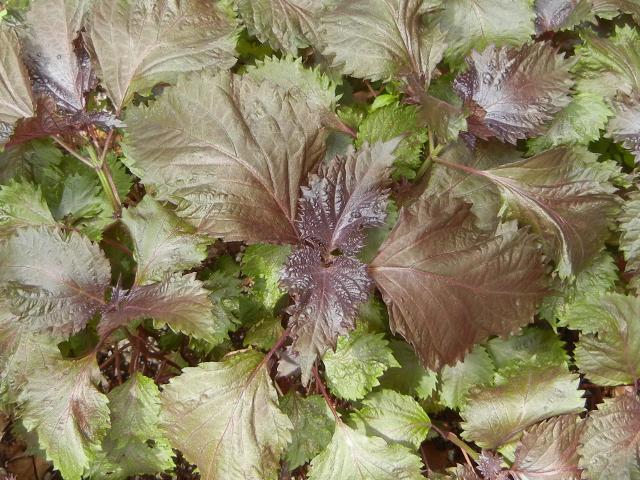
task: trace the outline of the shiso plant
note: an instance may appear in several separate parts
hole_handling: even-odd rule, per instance
[[[314,480],[637,480],[640,476],[640,198],[637,167],[640,151],[640,2],[631,0],[9,0],[0,19],[0,381],[3,443],[20,443],[26,454],[44,460],[62,480],[148,478],[223,480],[309,479]],[[12,474],[12,461],[0,451],[0,476]]]

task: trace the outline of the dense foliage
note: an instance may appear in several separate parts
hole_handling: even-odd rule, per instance
[[[640,199],[637,163],[640,159],[640,2],[633,0],[69,0],[17,0],[6,3],[0,22],[0,365],[0,406],[4,444],[22,442],[28,455],[47,460],[64,480],[123,479],[138,475],[215,480],[416,480],[421,478],[471,480],[631,480],[640,478]],[[0,476],[17,470],[0,448]]]

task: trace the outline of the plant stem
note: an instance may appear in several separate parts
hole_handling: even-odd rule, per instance
[[[316,384],[320,390],[321,393],[333,414],[335,418],[337,423],[343,423],[336,409],[335,405],[333,401],[329,395],[325,385],[318,371],[317,366],[315,363],[312,370]]]
[[[431,427],[444,439],[451,442],[459,448],[460,448],[462,452],[465,457],[470,457],[475,460],[479,459],[479,454],[472,448],[453,433],[451,432],[445,432],[432,424]]]
[[[91,161],[82,156],[71,147],[62,140],[55,136],[50,137],[59,145],[74,157],[90,168],[95,168]]]

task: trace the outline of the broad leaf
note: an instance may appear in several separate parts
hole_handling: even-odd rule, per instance
[[[618,104],[608,125],[608,135],[617,141],[621,143],[634,154],[637,163],[640,162],[640,105],[637,103],[640,97],[636,97],[631,101]]]
[[[228,357],[221,362],[202,363],[197,367],[185,368],[182,375],[173,379],[162,391],[162,418],[166,432],[173,446],[179,449],[187,459],[196,464],[204,480],[244,480],[251,478],[276,480],[280,456],[290,441],[291,422],[278,408],[277,393],[271,382],[262,354],[249,350]]]
[[[492,382],[495,368],[492,360],[484,347],[477,346],[460,361],[453,366],[445,366],[441,372],[440,400],[442,404],[452,409],[459,410],[466,402],[466,397],[471,388],[476,385],[488,384]]]
[[[539,153],[550,148],[567,144],[586,144],[600,137],[600,131],[606,127],[608,119],[613,114],[605,101],[598,95],[591,93],[577,93],[567,106],[554,115],[545,132],[540,136],[528,141],[528,149],[530,153]]]
[[[286,459],[290,470],[296,469],[310,460],[322,451],[330,442],[335,426],[334,418],[324,398],[319,395],[302,396],[296,392],[291,391],[280,400],[280,407],[293,423],[292,440],[286,452]]]
[[[611,293],[603,296],[599,299],[587,299],[571,304],[563,318],[564,323],[575,329],[580,329],[581,335],[574,352],[576,363],[581,372],[593,382],[599,385],[609,385],[632,384],[640,377],[640,299],[632,296],[625,296]]]
[[[531,366],[543,366],[547,365],[568,366],[569,358],[563,341],[553,331],[531,326],[516,335],[512,335],[504,339],[500,338],[494,338],[487,343],[487,349],[497,369],[502,369],[510,367],[517,363],[525,363]]]
[[[166,324],[174,330],[205,340],[214,345],[219,343],[223,340],[231,326],[227,320],[214,315],[209,293],[203,286],[201,282],[195,279],[195,274],[175,275],[167,277],[160,282],[143,286],[135,286],[127,292],[116,290],[110,303],[104,308],[102,321],[98,327],[98,332],[103,336],[107,336],[119,327],[124,326],[135,319],[152,318],[160,325]]]
[[[101,448],[101,441],[109,426],[109,411],[107,397],[96,388],[101,378],[95,359],[90,356],[80,360],[67,360],[59,359],[43,368],[37,368],[32,371],[19,399],[22,404],[22,422],[28,431],[36,433],[40,447],[46,451],[46,456],[67,480],[79,480],[95,459]]]
[[[496,386],[481,388],[471,393],[461,415],[465,421],[462,425],[464,431],[463,436],[485,448],[493,448],[503,445],[512,440],[519,432],[540,421],[557,415],[577,413],[583,410],[584,401],[581,391],[577,389],[579,382],[578,376],[570,373],[563,367],[549,367],[545,368],[530,368],[515,375],[499,378]]]
[[[29,182],[17,182],[13,181],[6,185],[0,187],[0,237],[9,236],[15,234],[18,229],[26,227],[38,227],[44,225],[55,225],[55,221],[47,204],[43,196],[40,188]]]
[[[323,452],[312,460],[309,475],[309,480],[422,480],[420,459],[406,448],[399,445],[388,446],[385,441],[377,437],[368,437],[361,433],[352,429],[341,422],[337,422],[334,434],[330,444]]]
[[[379,385],[378,379],[388,367],[399,367],[388,346],[388,342],[384,339],[382,334],[376,334],[368,333],[360,328],[346,336],[341,336],[338,340],[335,352],[330,350],[324,354],[323,358],[328,386],[334,395],[347,400],[359,400],[369,393],[375,386]]]
[[[515,461],[511,469],[518,479],[527,480],[545,479],[552,480],[581,480],[581,470],[578,465],[578,448],[584,424],[577,415],[566,415],[552,418],[527,429],[519,443],[515,455]]]
[[[251,282],[251,297],[256,299],[264,308],[273,313],[277,303],[285,292],[282,289],[280,285],[280,275],[283,267],[291,251],[290,246],[260,244],[248,246],[241,261],[241,271]]]
[[[324,154],[324,133],[319,127],[319,118],[306,103],[278,89],[268,82],[257,83],[249,78],[223,74],[213,77],[203,74],[180,82],[147,109],[130,109],[127,119],[129,134],[126,149],[133,168],[147,187],[158,189],[158,197],[178,203],[178,213],[203,231],[215,236],[223,236],[227,241],[242,240],[249,242],[295,243],[298,235],[294,223],[300,186]]]
[[[338,256],[330,259],[328,263],[324,261],[319,251],[309,247],[300,247],[292,252],[281,276],[282,283],[295,299],[295,304],[291,309],[290,323],[294,340],[291,350],[302,370],[303,383],[308,383],[309,375],[316,356],[321,355],[331,347],[335,346],[338,336],[353,329],[359,306],[368,299],[372,286],[372,282],[367,273],[366,266],[358,260],[345,256]]]
[[[527,0],[447,0],[439,11],[429,18],[432,25],[438,26],[441,31],[446,33],[445,40],[447,47],[445,58],[451,63],[458,64],[472,49],[481,50],[491,44],[498,46],[507,45],[517,46],[526,43],[534,32],[534,13],[531,2]]]
[[[153,380],[137,373],[123,384],[116,387],[108,393],[111,428],[102,442],[103,451],[92,466],[91,478],[122,480],[134,475],[153,474],[167,470],[175,466],[172,458],[174,454],[168,442],[159,428],[158,421],[160,410],[160,393]]]
[[[617,210],[617,199],[611,194],[616,190],[608,181],[611,174],[586,151],[563,148],[557,148],[532,157],[486,170],[480,170],[462,165],[440,160],[441,164],[482,178],[496,186],[509,208],[510,214],[534,227],[534,231],[542,236],[547,253],[554,258],[561,277],[567,277],[582,270],[603,247],[605,239],[609,236],[608,228]]]
[[[161,280],[165,275],[189,269],[199,265],[207,256],[207,246],[211,241],[195,232],[195,228],[185,222],[159,203],[147,196],[135,207],[124,210],[122,214],[122,221],[127,227],[133,240],[135,249],[134,255],[137,265],[135,284],[142,285]]]
[[[88,21],[88,35],[94,55],[99,64],[102,80],[116,108],[120,109],[130,101],[135,92],[149,88],[160,82],[174,82],[180,73],[207,69],[226,70],[235,64],[235,46],[236,26],[234,20],[213,0],[124,0],[111,2],[94,2]]]
[[[591,0],[593,5],[594,12],[599,16],[605,18],[610,18],[622,13],[627,13],[632,15],[637,22],[640,18],[640,2],[637,0]]]
[[[74,231],[66,235],[56,228],[39,227],[22,229],[15,235],[4,242],[0,251],[0,282],[3,286],[4,294],[9,296],[17,310],[30,319],[32,331],[50,330],[56,338],[65,337],[82,329],[93,315],[104,305],[104,292],[110,281],[110,266],[99,247]]]
[[[606,400],[595,412],[591,413],[587,420],[579,451],[581,458],[580,465],[584,470],[584,477],[593,480],[624,480],[640,478],[640,399],[632,393],[625,393],[615,398]]]
[[[237,0],[238,11],[244,22],[250,35],[254,35],[262,42],[270,44],[272,48],[296,55],[298,48],[304,48],[310,46],[317,46],[319,42],[319,28],[321,13],[328,0]]]
[[[544,269],[534,238],[523,230],[517,230],[514,224],[505,225],[494,236],[484,234],[475,227],[468,205],[447,197],[423,197],[402,212],[398,223],[369,268],[370,273],[380,289],[389,308],[392,330],[400,333],[411,343],[426,366],[436,369],[461,359],[472,346],[491,335],[508,333],[531,321],[537,303],[545,293]]]
[[[540,34],[544,32],[565,30],[573,27],[582,22],[595,20],[592,10],[591,0],[536,0],[535,5],[536,18],[535,22],[536,28],[536,33]]]
[[[7,142],[13,131],[14,125],[19,119],[31,117],[34,112],[33,102],[28,74],[20,58],[20,47],[15,33],[2,25],[0,29],[0,148]]]
[[[627,263],[626,269],[631,272],[640,271],[640,195],[636,194],[629,198],[624,204],[619,218],[621,235],[620,240],[620,248],[624,253],[625,259]]]
[[[370,147],[366,143],[358,152],[351,150],[344,156],[336,156],[326,167],[322,167],[317,175],[311,176],[308,188],[303,187],[297,222],[302,239],[309,243],[323,248],[325,252],[338,251],[348,255],[355,255],[363,248],[367,229],[384,225],[386,217],[388,186],[390,182],[390,169],[395,159],[393,153],[400,139],[395,139],[385,143],[377,143]]]
[[[419,360],[413,351],[410,345],[403,341],[391,339],[389,343],[393,356],[400,366],[388,368],[379,379],[382,388],[392,389],[404,394],[417,397],[422,400],[428,399],[435,390],[437,382],[437,373],[426,369],[421,365]]]
[[[44,0],[31,3],[31,7],[26,16],[26,28],[23,37],[27,64],[33,77],[35,93],[45,95],[53,99],[56,105],[66,111],[73,112],[82,111],[84,107],[84,92],[91,82],[90,65],[85,52],[75,44],[83,24],[83,19],[90,4],[90,0]]]
[[[533,43],[518,49],[490,46],[481,53],[473,52],[468,60],[469,70],[456,79],[454,85],[472,115],[467,120],[469,133],[483,139],[495,137],[504,142],[516,143],[518,139],[542,133],[543,124],[570,102],[569,91],[573,83],[569,75],[570,62],[549,45],[542,43]]]
[[[333,57],[335,65],[340,65],[344,73],[357,77],[375,80],[404,79],[412,90],[422,90],[429,83],[432,71],[441,59],[444,48],[443,35],[437,28],[430,31],[425,28],[425,17],[440,2],[432,0],[357,0],[348,2],[340,2],[337,7],[322,17],[325,48],[324,53]]]
[[[400,394],[392,390],[381,390],[373,393],[363,400],[363,407],[351,416],[351,421],[362,427],[363,432],[370,436],[377,436],[383,438],[390,444],[402,444],[411,449],[418,449],[427,436],[431,425],[431,421],[420,405],[412,397]]]

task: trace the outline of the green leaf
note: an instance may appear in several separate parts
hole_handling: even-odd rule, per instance
[[[167,435],[173,446],[181,451],[187,459],[197,465],[203,480],[244,480],[251,478],[276,480],[280,456],[291,439],[292,422],[279,410],[276,390],[273,386],[262,354],[249,350],[229,356],[221,362],[202,363],[196,367],[184,369],[182,375],[171,380],[162,393],[162,420]]]
[[[156,189],[158,198],[178,203],[178,214],[198,227],[199,231],[231,241],[241,240],[250,243],[296,243],[298,236],[294,223],[300,186],[306,182],[308,174],[324,156],[324,133],[320,128],[320,117],[306,103],[264,81],[259,83],[245,76],[223,74],[213,77],[202,73],[182,80],[148,108],[130,109],[126,118],[129,130],[125,145],[129,165],[149,189]]]
[[[362,398],[376,386],[379,385],[378,377],[382,375],[387,368],[399,366],[393,355],[383,334],[372,334],[358,329],[346,336],[338,337],[337,347],[335,351],[329,350],[323,356],[328,386],[334,395],[347,400],[357,400]]]
[[[498,46],[506,45],[519,46],[528,41],[534,32],[534,13],[530,0],[448,0],[443,3],[443,8],[430,17],[430,24],[438,26],[442,32],[446,32],[445,41],[447,45],[445,56],[448,61],[455,65],[473,49],[480,51],[492,43]]]
[[[53,462],[56,469],[68,480],[80,480],[86,470],[90,467],[101,447],[101,441],[109,426],[109,411],[107,397],[96,388],[101,376],[94,357],[90,356],[80,360],[67,360],[59,359],[43,368],[34,369],[18,399],[22,404],[22,422],[28,432],[36,432],[40,446],[46,451],[47,459]]]
[[[49,193],[52,185],[59,183],[61,179],[61,174],[58,167],[63,158],[61,150],[55,147],[51,141],[41,140],[34,140],[30,142],[20,144],[0,152],[0,183],[6,184],[12,179],[23,179],[37,184],[42,188],[44,196],[49,201]]]
[[[299,48],[319,45],[319,20],[324,6],[331,2],[327,0],[237,0],[236,4],[239,13],[245,24],[250,35],[256,36],[262,43],[269,43],[273,49],[296,55]]]
[[[496,234],[486,234],[475,227],[469,205],[448,196],[441,197],[422,195],[414,204],[404,209],[396,226],[369,267],[369,273],[377,284],[388,307],[392,332],[399,332],[412,345],[426,367],[436,369],[461,359],[468,350],[491,335],[508,333],[531,321],[538,301],[545,293],[544,267],[534,237],[512,223],[502,225]]]
[[[168,2],[160,0],[123,0],[115,2],[94,2],[88,21],[88,38],[94,55],[98,62],[103,83],[115,107],[119,110],[129,102],[135,92],[150,88],[161,82],[174,82],[180,73],[208,69],[226,70],[235,64],[236,24],[213,0],[189,0],[178,2]]]
[[[259,244],[247,247],[243,256],[241,263],[241,270],[243,274],[251,279],[252,283],[251,295],[265,307],[268,311],[273,311],[278,301],[285,292],[280,287],[280,273],[291,251],[290,247],[286,245],[275,245]]]
[[[625,259],[627,263],[626,267],[627,271],[634,272],[640,271],[640,194],[636,193],[631,195],[628,200],[624,202],[621,213],[618,219],[621,233],[620,240],[620,249],[624,254]]]
[[[441,372],[440,401],[446,406],[453,409],[461,409],[466,402],[466,397],[472,387],[476,385],[482,385],[491,383],[494,375],[494,365],[492,360],[485,349],[480,346],[476,346],[473,350],[466,355],[464,359],[453,366],[445,366]]]
[[[563,319],[566,325],[582,331],[574,352],[575,361],[581,372],[593,382],[599,385],[611,385],[632,384],[640,378],[640,298],[611,293],[596,299],[585,299],[570,305]]]
[[[245,74],[258,82],[268,81],[280,87],[284,90],[314,106],[319,110],[330,111],[334,109],[339,97],[336,93],[336,85],[334,81],[317,69],[305,68],[302,62],[302,58],[287,56],[280,58],[273,56],[256,62],[255,66],[249,66]]]
[[[160,282],[142,286],[135,286],[125,294],[119,291],[114,293],[111,303],[103,308],[103,319],[98,327],[98,334],[106,337],[120,327],[128,325],[131,321],[146,318],[154,318],[156,326],[168,325],[172,329],[206,341],[213,345],[219,344],[226,336],[231,325],[226,317],[216,315],[208,292],[200,281],[195,278],[195,273],[182,275],[178,274],[166,277]]]
[[[363,407],[350,416],[350,420],[358,425],[360,431],[370,436],[375,436],[383,438],[391,445],[398,443],[403,445],[410,449],[418,449],[420,445],[426,438],[431,425],[431,421],[420,405],[412,397],[400,394],[394,391],[387,389],[374,392],[363,400]]]
[[[273,317],[268,316],[259,318],[250,326],[245,335],[243,340],[244,346],[250,346],[252,345],[265,350],[269,350],[283,334],[284,330],[281,323],[282,322],[280,317]]]
[[[42,195],[41,189],[34,184],[24,181],[17,182],[12,180],[8,185],[0,186],[0,237],[9,236],[15,233],[18,229],[26,227],[37,227],[43,225],[55,225],[55,221],[52,216],[48,206]]]
[[[355,0],[347,2],[338,2],[337,6],[322,17],[324,48],[323,53],[334,58],[334,64],[340,66],[345,74],[373,80],[405,79],[411,89],[422,89],[429,84],[432,71],[441,59],[444,48],[442,33],[436,29],[429,31],[425,28],[424,19],[440,1],[430,0],[426,1],[414,0]]]
[[[640,478],[640,464],[638,460],[640,448],[640,400],[634,393],[626,393],[617,397],[605,400],[595,412],[591,413],[587,420],[579,451],[581,458],[580,465],[584,470],[584,476],[592,480],[626,480]]]
[[[539,153],[545,150],[562,145],[573,144],[586,144],[600,137],[600,130],[604,129],[607,124],[608,119],[612,114],[610,108],[601,96],[591,93],[577,93],[567,106],[555,114],[544,134],[528,141],[528,153]]]
[[[379,380],[382,387],[386,389],[391,389],[408,395],[415,396],[423,400],[429,398],[435,389],[437,382],[437,374],[430,370],[424,368],[410,346],[404,341],[392,339],[389,343],[392,353],[399,365],[398,367],[393,366],[387,369]]]
[[[542,420],[558,415],[582,412],[584,404],[582,391],[578,390],[579,377],[570,373],[565,368],[553,366],[544,368],[529,368],[512,376],[499,378],[495,386],[481,388],[471,392],[460,414],[464,420],[463,426],[463,438],[477,442],[482,448],[495,448],[505,444],[514,439],[515,435],[530,426]]]
[[[323,452],[312,460],[309,475],[309,480],[423,480],[421,473],[421,463],[419,458],[401,445],[387,445],[385,441],[376,437],[368,437],[338,421],[330,444]]]
[[[567,366],[569,359],[562,340],[553,331],[531,326],[524,329],[518,335],[511,335],[505,339],[497,338],[490,340],[487,345],[487,349],[498,370],[510,367],[520,362],[526,364],[528,368],[548,365]]]
[[[379,141],[388,141],[399,136],[404,137],[394,152],[395,157],[393,177],[396,179],[405,178],[410,180],[415,178],[416,172],[422,163],[421,156],[423,146],[427,139],[426,129],[418,126],[418,111],[415,106],[402,105],[396,102],[389,105],[376,109],[366,116],[360,125],[355,143],[357,148],[361,148],[365,142],[372,144]]]
[[[7,142],[13,131],[14,125],[18,120],[33,116],[34,110],[29,78],[25,67],[20,58],[20,49],[19,42],[15,33],[3,25],[0,26],[0,149]]]
[[[90,478],[124,480],[128,477],[135,475],[155,474],[169,469],[174,466],[172,449],[158,426],[160,410],[160,393],[153,380],[137,372],[123,384],[116,387],[108,393],[111,428],[104,439],[102,451],[96,462],[92,464]]]
[[[635,73],[640,67],[640,58],[636,55],[640,45],[640,35],[637,29],[629,26],[622,26],[615,29],[615,34],[608,38],[602,38],[591,33],[583,32],[583,43],[576,48],[576,54],[578,61],[574,69],[578,75],[577,90],[582,93],[592,93],[607,98],[612,98],[618,91],[628,95],[635,91],[640,90],[640,80]]]
[[[104,303],[104,292],[110,281],[110,265],[99,247],[76,232],[71,232],[67,235],[54,228],[41,227],[22,229],[15,235],[4,242],[0,251],[0,284],[18,311],[30,319],[32,331],[41,331],[47,329],[58,339],[80,331]]]
[[[516,477],[525,480],[543,478],[551,480],[581,480],[581,470],[578,465],[579,460],[578,448],[583,430],[584,424],[577,415],[565,415],[563,416],[555,417],[535,425],[526,430],[516,449],[515,461],[510,470]]]
[[[122,219],[130,233],[134,244],[134,255],[137,265],[135,285],[144,285],[160,280],[166,275],[193,268],[201,263],[207,257],[207,247],[211,240],[204,236],[197,234],[196,229],[179,218],[170,210],[147,195],[136,207],[123,210]]]
[[[280,408],[287,415],[293,424],[292,439],[286,453],[289,470],[293,470],[303,465],[317,455],[328,445],[331,440],[335,426],[335,422],[332,413],[323,397],[319,395],[312,395],[304,397],[294,391],[291,391],[280,400]]]

